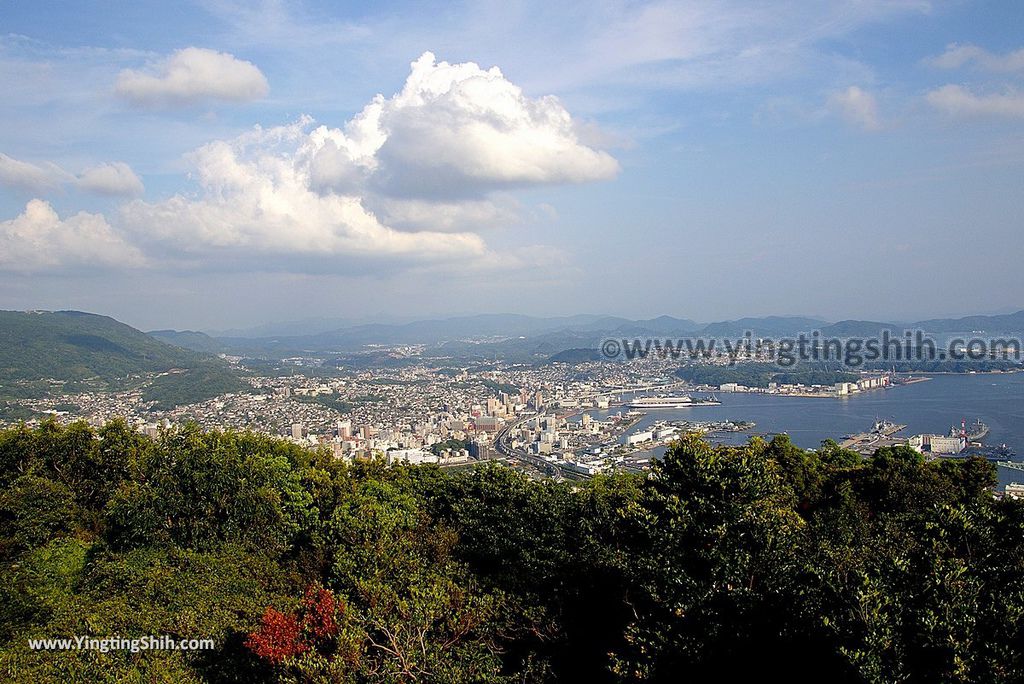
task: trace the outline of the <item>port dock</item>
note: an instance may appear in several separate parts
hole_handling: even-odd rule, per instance
[[[852,450],[865,455],[871,455],[877,449],[889,446],[905,445],[908,439],[894,436],[908,426],[904,424],[899,424],[886,421],[877,421],[871,430],[867,432],[850,435],[839,444],[842,448]]]

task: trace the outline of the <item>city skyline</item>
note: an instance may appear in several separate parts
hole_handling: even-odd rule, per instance
[[[0,309],[88,309],[145,328],[223,329],[315,317],[410,320],[503,311],[542,316],[590,312],[640,318],[669,315],[710,322],[766,314],[900,321],[1021,309],[1016,279],[1024,154],[1024,11],[1013,2],[837,2],[816,10],[802,3],[610,3],[543,7],[532,3],[452,5],[440,13],[410,2],[378,5],[197,3],[182,11],[144,2],[114,14],[102,4],[11,6],[0,43],[0,83],[9,94],[0,145]]]

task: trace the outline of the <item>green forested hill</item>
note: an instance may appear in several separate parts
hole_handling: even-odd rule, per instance
[[[646,475],[621,473],[573,483],[534,480],[500,464],[450,472],[431,466],[386,467],[380,461],[351,464],[275,439],[249,433],[202,432],[193,425],[166,432],[154,441],[115,421],[99,429],[45,422],[36,429],[0,430],[0,682],[109,682],[435,684],[643,684],[780,680],[784,682],[1012,684],[1024,679],[1024,502],[994,498],[995,468],[983,459],[928,461],[908,447],[882,448],[868,461],[827,441],[815,452],[798,449],[784,435],[739,446],[711,446],[692,436],[674,444]],[[41,650],[35,640],[79,637],[209,639],[206,650]]]
[[[75,311],[37,312],[0,311],[0,381],[52,378],[63,380],[81,380],[96,377],[107,381],[133,374],[196,367],[206,359],[202,355],[161,342],[136,329],[108,317]]]
[[[234,369],[221,359],[161,342],[136,329],[108,317],[75,311],[43,312],[0,311],[0,397],[38,395],[48,392],[45,380],[54,379],[73,384],[63,386],[64,390],[87,387],[91,390],[120,388],[128,384],[138,384],[140,375],[173,370],[177,372],[159,376],[144,386],[144,398],[166,408],[179,404],[197,402],[228,392],[249,391],[249,385],[240,379]]]

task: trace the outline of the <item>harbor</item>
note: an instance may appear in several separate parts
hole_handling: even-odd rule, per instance
[[[841,448],[852,450],[864,455],[870,455],[877,449],[889,446],[896,446],[902,444],[907,444],[907,440],[895,436],[906,428],[907,424],[899,424],[883,420],[876,420],[870,430],[846,436],[840,443]]]
[[[767,393],[717,393],[718,405],[648,412],[627,434],[650,430],[657,421],[750,421],[758,425],[753,431],[710,433],[706,437],[715,443],[742,444],[755,434],[770,438],[773,434],[786,433],[797,447],[818,448],[823,440],[832,439],[840,443],[860,433],[869,432],[878,419],[905,426],[902,431],[889,435],[897,443],[908,443],[911,436],[929,434],[948,437],[951,425],[962,427],[965,420],[968,443],[961,456],[980,455],[998,464],[999,488],[1013,482],[1024,482],[1024,471],[1003,466],[1000,462],[1015,461],[1024,450],[1024,409],[1018,399],[1024,392],[1024,373],[929,375],[930,381],[910,384],[886,391],[859,393],[838,402],[823,402],[816,398],[789,397],[783,400]],[[590,409],[590,413],[597,420],[616,411]],[[980,418],[987,430],[984,436],[975,435],[976,420]],[[653,445],[650,450],[655,458],[664,451],[664,445]],[[978,447],[969,443],[978,441],[985,445]]]

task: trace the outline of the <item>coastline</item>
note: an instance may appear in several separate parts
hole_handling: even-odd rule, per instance
[[[760,388],[754,388],[754,391],[740,392],[721,392],[721,390],[703,389],[698,386],[692,391],[711,392],[718,392],[725,395],[734,394],[745,394],[775,397],[813,398],[818,399],[843,399],[886,390],[896,389],[902,386],[929,381],[931,378],[925,376],[931,374],[921,374],[901,382],[880,387],[871,388],[844,395],[839,395],[829,392],[813,392],[809,391],[787,392],[770,392]],[[965,373],[950,373],[946,375],[969,375]]]

